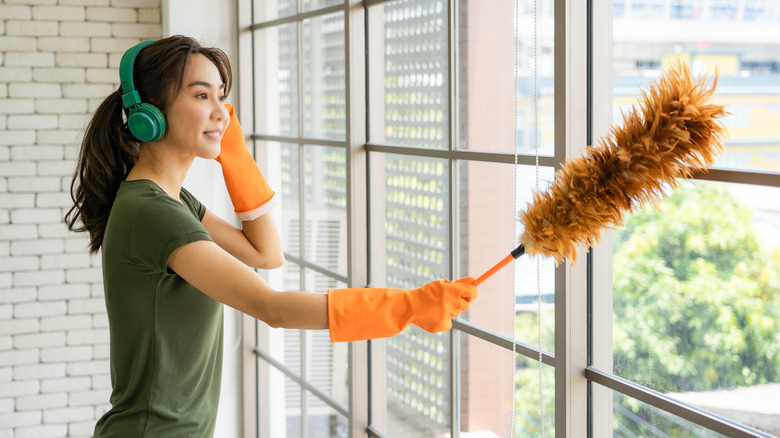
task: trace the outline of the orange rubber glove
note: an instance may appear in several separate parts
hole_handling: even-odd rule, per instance
[[[469,307],[469,303],[478,297],[477,287],[471,284],[475,278],[467,277],[454,282],[442,279],[416,289],[406,290],[402,289],[368,288],[332,289],[328,291],[328,313],[331,342],[353,341],[388,337],[398,334],[411,323],[431,333],[449,330],[452,326],[451,320]]]
[[[250,153],[245,140],[244,134],[231,104],[224,104],[230,115],[230,123],[222,137],[220,154],[216,159],[222,166],[224,180],[238,219],[242,221],[251,221],[269,212],[276,204],[276,197]]]

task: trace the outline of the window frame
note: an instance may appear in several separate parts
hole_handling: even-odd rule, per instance
[[[239,77],[242,85],[239,98],[242,120],[253,120],[249,125],[255,154],[262,153],[253,144],[259,141],[282,141],[287,143],[341,147],[346,150],[347,186],[347,278],[300,258],[287,255],[288,261],[359,288],[371,284],[372,266],[382,255],[383,227],[371,227],[370,218],[383,218],[379,202],[370,203],[371,184],[381,185],[381,175],[373,157],[387,153],[449,160],[449,248],[457,248],[457,163],[461,161],[535,165],[535,156],[459,150],[457,131],[457,0],[448,0],[449,86],[449,145],[447,149],[425,149],[376,143],[369,141],[370,109],[370,61],[365,54],[378,46],[369,42],[368,9],[394,0],[346,0],[341,4],[254,24],[253,0],[239,0]],[[461,336],[473,336],[531,359],[555,367],[555,436],[576,436],[586,429],[589,436],[609,436],[612,428],[613,390],[705,427],[731,436],[760,437],[767,435],[670,398],[612,374],[612,261],[611,234],[607,232],[598,246],[579,250],[579,264],[562,264],[556,268],[555,313],[555,350],[552,354],[456,317],[449,335],[451,370],[450,381],[451,437],[460,437],[459,349]],[[259,29],[302,20],[334,12],[343,12],[345,22],[346,140],[338,141],[304,138],[300,129],[297,137],[266,135],[254,129],[254,64],[253,33]],[[554,70],[555,74],[555,149],[553,157],[539,157],[539,166],[559,168],[568,157],[580,155],[597,133],[606,132],[611,120],[612,92],[611,76],[612,2],[555,0]],[[370,384],[371,373],[383,373],[386,359],[384,340],[350,343],[348,350],[349,375],[348,406],[341,405],[263,350],[257,343],[266,326],[246,317],[244,328],[245,351],[244,427],[246,436],[262,436],[258,411],[265,408],[256,379],[263,368],[274,367],[348,418],[350,437],[383,437],[383,415],[370,407],[381,405],[386,396],[386,389]],[[694,176],[698,179],[780,187],[780,173],[714,169],[708,173]],[[457,251],[450,251],[450,273],[457,274]],[[300,125],[304,108],[298,107]]]

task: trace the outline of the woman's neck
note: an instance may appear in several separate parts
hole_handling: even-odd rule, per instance
[[[164,191],[170,196],[178,200],[182,185],[194,157],[186,158],[172,154],[169,151],[163,144],[143,144],[139,151],[138,159],[129,173],[126,179],[128,181],[145,179],[153,181]]]

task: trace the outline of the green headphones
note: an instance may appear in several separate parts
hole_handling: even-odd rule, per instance
[[[128,49],[124,54],[121,60],[119,69],[122,93],[122,100],[124,107],[129,109],[127,120],[129,131],[139,140],[145,142],[153,142],[159,140],[166,131],[166,121],[162,112],[152,104],[142,102],[140,96],[133,83],[133,72],[135,59],[142,49],[155,41],[147,40]]]

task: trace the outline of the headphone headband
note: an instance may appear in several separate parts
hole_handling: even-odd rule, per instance
[[[120,62],[119,70],[122,92],[122,100],[125,108],[131,108],[137,105],[141,104],[141,98],[134,86],[133,74],[135,59],[142,49],[154,42],[154,40],[147,40],[132,47],[125,52]]]

